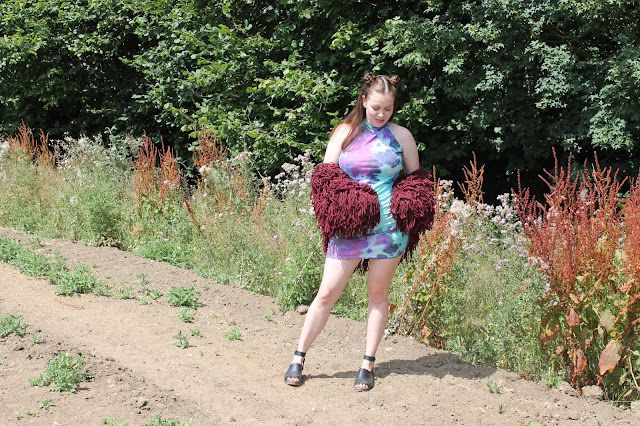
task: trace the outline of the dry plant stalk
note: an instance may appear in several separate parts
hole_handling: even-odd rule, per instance
[[[623,224],[625,236],[624,239],[624,263],[627,274],[627,282],[619,289],[629,295],[629,300],[622,310],[625,314],[630,315],[630,322],[634,327],[628,331],[638,334],[640,326],[640,173],[638,177],[631,182],[629,196],[623,208],[622,214],[624,219]]]
[[[458,184],[463,194],[467,204],[471,205],[482,204],[483,202],[483,194],[482,190],[483,182],[484,165],[478,169],[476,155],[474,151],[473,155],[473,159],[470,163],[471,168],[463,167],[463,171],[465,178],[465,184]]]
[[[18,133],[14,136],[9,138],[11,153],[17,156],[22,156],[32,161],[36,156],[38,149],[32,133],[31,129],[25,125],[24,120],[18,130]]]
[[[149,137],[145,135],[143,139],[143,143],[139,151],[135,166],[134,175],[134,180],[137,198],[137,208],[140,209],[143,203],[146,202],[158,209],[162,211],[170,195],[175,192],[180,190],[180,186],[181,178],[178,167],[177,160],[170,148],[165,149],[163,144],[161,153]]]
[[[432,228],[421,236],[419,245],[420,249],[418,257],[418,272],[412,279],[413,283],[406,296],[400,314],[399,330],[403,330],[412,335],[419,329],[424,340],[429,339],[434,346],[441,346],[437,330],[430,330],[427,325],[427,316],[435,299],[439,296],[443,277],[452,270],[456,258],[460,251],[462,245],[459,239],[452,233],[451,224],[455,217],[451,212],[443,210],[443,206],[448,204],[448,199],[443,192],[439,180],[435,178],[435,168],[433,174],[435,183],[435,190],[436,206]],[[427,299],[417,317],[411,318],[412,302],[416,293],[428,291]]]
[[[10,145],[11,153],[15,156],[22,157],[46,169],[53,169],[55,162],[53,153],[49,150],[48,143],[48,133],[46,134],[40,129],[40,135],[39,142],[36,142],[32,131],[23,121],[16,135],[8,138]]]
[[[566,170],[558,165],[555,151],[555,174],[545,171],[546,177],[541,177],[549,188],[549,193],[545,195],[546,204],[539,203],[519,184],[519,191],[516,197],[516,206],[525,233],[531,242],[529,249],[530,255],[539,262],[541,270],[548,277],[549,291],[542,301],[545,312],[541,325],[541,340],[543,347],[555,343],[554,353],[562,358],[570,374],[571,384],[575,386],[600,383],[602,376],[595,367],[600,362],[601,369],[611,363],[610,359],[602,359],[610,353],[598,352],[592,344],[598,339],[597,333],[588,325],[601,320],[604,310],[615,311],[615,305],[609,302],[612,297],[619,298],[618,275],[616,268],[616,255],[622,234],[618,195],[625,180],[619,181],[610,168],[601,169],[596,155],[594,169],[589,171],[586,161],[582,171],[572,178],[570,157]],[[618,316],[613,324],[606,323],[610,334],[615,334],[614,326],[623,318]]]
[[[222,146],[222,141],[218,146],[217,139],[210,130],[204,129],[198,133],[198,146],[194,153],[193,160],[194,158],[194,164],[198,170],[203,166],[220,165],[226,161],[228,157],[228,150]]]

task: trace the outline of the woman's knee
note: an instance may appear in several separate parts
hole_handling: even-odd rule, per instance
[[[340,296],[340,292],[329,290],[321,290],[317,294],[313,302],[316,306],[321,307],[325,307],[332,308],[337,301]]]
[[[388,305],[388,291],[369,291],[368,297],[368,301],[370,306],[379,306]]]

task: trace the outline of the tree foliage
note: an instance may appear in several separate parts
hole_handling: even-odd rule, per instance
[[[599,150],[602,162],[631,171],[637,167],[640,130],[640,9],[634,0],[546,0],[523,2],[514,0],[392,1],[376,4],[360,1],[332,2],[325,0],[156,0],[86,0],[77,2],[6,0],[0,6],[0,132],[13,133],[21,120],[51,132],[53,138],[64,134],[109,132],[157,135],[183,153],[196,140],[195,132],[207,126],[233,151],[251,150],[259,170],[268,173],[308,148],[320,159],[332,126],[350,110],[365,71],[401,75],[402,98],[396,121],[412,130],[421,151],[422,165],[437,167],[442,177],[456,174],[474,151],[487,166],[488,181],[505,192],[515,169],[537,173],[551,160],[552,147],[580,158]]]

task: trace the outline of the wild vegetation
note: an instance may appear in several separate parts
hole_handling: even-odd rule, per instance
[[[499,197],[497,206],[485,203],[483,191],[484,169],[474,159],[463,170],[465,179],[459,186],[464,199],[455,198],[452,181],[437,179],[438,210],[433,228],[423,237],[413,259],[402,264],[392,284],[392,329],[418,337],[429,344],[458,352],[473,364],[499,366],[531,378],[544,378],[552,383],[563,377],[577,388],[591,384],[604,387],[607,398],[623,403],[639,398],[640,349],[637,340],[639,320],[638,288],[640,194],[638,177],[631,178],[629,193],[622,194],[622,178],[609,168],[584,168],[575,172],[571,163],[545,175],[549,191],[543,202],[537,202],[524,187]],[[46,134],[37,139],[25,125],[17,135],[6,139],[0,162],[0,224],[43,236],[75,240],[94,245],[110,245],[193,270],[216,280],[272,296],[284,311],[311,302],[320,279],[323,256],[309,197],[309,176],[314,165],[308,154],[299,156],[294,163],[285,163],[277,176],[260,178],[248,152],[232,157],[208,131],[200,133],[193,160],[199,174],[188,179],[171,149],[154,145],[150,138],[71,139],[54,142],[55,153],[48,152]],[[0,241],[1,260],[53,280],[62,273],[84,276],[83,269],[68,271],[61,260],[53,262],[3,237]],[[366,313],[366,288],[363,277],[355,274],[334,312],[363,320]],[[166,295],[171,304],[184,309],[183,320],[200,305],[195,287],[173,287]],[[110,290],[98,281],[83,291],[110,295]],[[190,347],[188,333],[178,332],[176,346]],[[232,329],[225,337],[230,340],[241,340],[240,330]],[[152,295],[142,275],[140,286],[144,295]]]
[[[598,149],[601,164],[634,176],[639,163],[640,116],[637,101],[640,97],[640,9],[634,0],[546,0],[531,2],[508,0],[401,0],[377,3],[282,0],[165,0],[149,2],[134,0],[35,1],[7,0],[0,3],[0,133],[13,134],[24,119],[31,127],[47,129],[53,139],[101,134],[105,143],[109,135],[146,134],[158,142],[161,136],[180,161],[189,162],[199,131],[206,126],[234,156],[248,150],[259,171],[274,176],[282,165],[309,150],[312,161],[320,160],[331,125],[349,110],[365,71],[400,74],[402,98],[396,120],[411,130],[419,143],[422,165],[436,167],[443,178],[461,180],[461,171],[473,151],[487,167],[485,191],[494,198],[516,186],[518,169],[532,186],[543,191],[536,175],[544,168],[553,168],[552,147],[564,163],[569,152],[580,163]]]

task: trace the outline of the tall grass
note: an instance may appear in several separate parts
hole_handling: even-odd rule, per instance
[[[455,351],[474,364],[499,366],[534,379],[550,373],[563,376],[577,388],[591,383],[605,387],[608,398],[620,401],[639,398],[640,349],[637,342],[640,311],[640,179],[631,179],[629,196],[620,198],[621,180],[610,170],[586,170],[574,177],[559,167],[545,176],[550,190],[543,203],[536,202],[525,189],[498,197],[492,205],[484,202],[482,194],[483,170],[473,159],[460,186],[464,200],[454,198],[453,182],[437,180],[436,191],[438,202],[433,228],[423,236],[414,257],[400,266],[391,288],[392,329],[418,338],[431,345]],[[230,284],[275,297],[283,311],[312,301],[321,277],[324,257],[309,198],[309,179],[314,166],[306,152],[273,177],[262,177],[253,166],[250,152],[230,155],[210,132],[200,132],[194,151],[195,176],[187,183],[175,153],[148,138],[84,138],[50,142],[42,132],[37,140],[24,124],[17,135],[0,142],[0,224],[42,235],[80,241],[92,245],[110,245],[190,269],[224,284]],[[355,274],[334,312],[361,320],[365,319],[367,298],[365,278]]]

